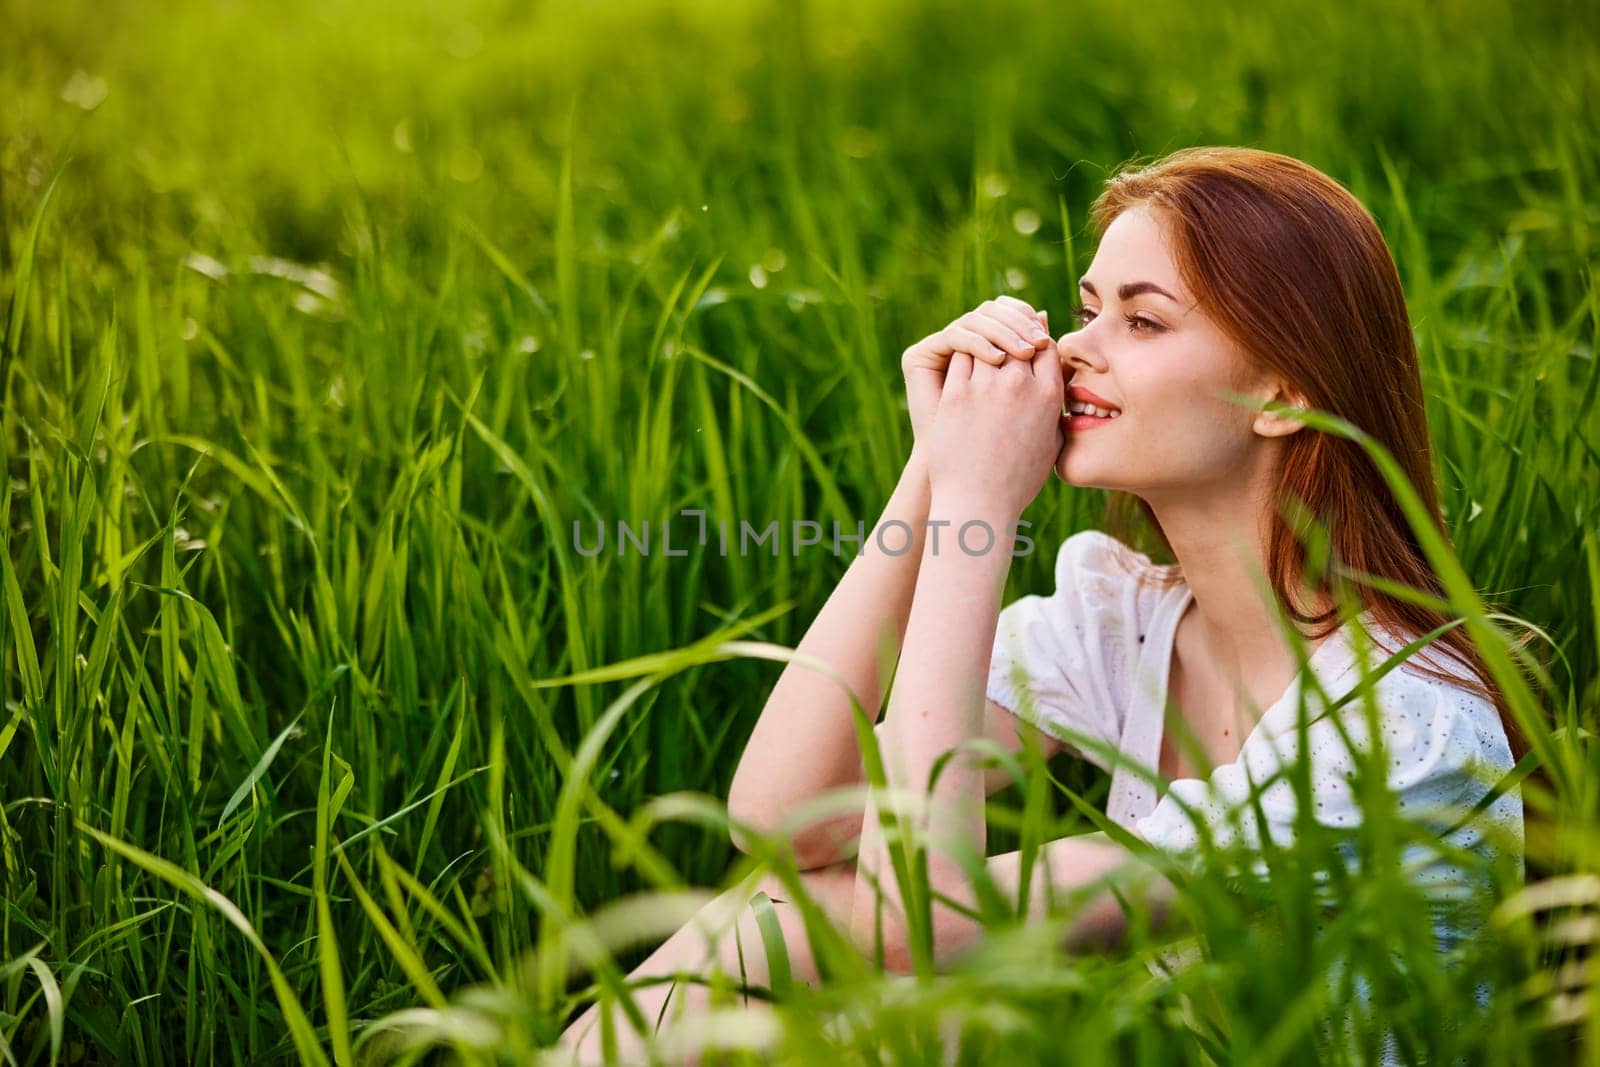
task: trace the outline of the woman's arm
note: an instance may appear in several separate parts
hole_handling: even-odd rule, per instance
[[[797,805],[831,789],[863,785],[867,778],[847,699],[834,679],[794,662],[785,667],[746,746],[731,787],[728,805],[732,819],[769,834]],[[829,663],[847,679],[866,712],[876,719],[887,683],[883,668],[900,655],[926,539],[921,521],[929,516],[925,466],[916,451],[878,524],[899,517],[917,532],[912,547],[900,557],[883,554],[873,545],[854,561],[796,650]],[[796,828],[791,837],[798,870],[821,867],[852,856],[863,825],[860,809]],[[1021,751],[1030,740],[1045,760],[1062,750],[1062,741],[1018,718],[1012,710],[985,699],[981,735],[1006,751]],[[985,797],[1013,783],[1009,769],[993,765],[982,770]],[[957,551],[954,528],[938,528],[940,554]],[[888,640],[892,628],[892,643],[877,650],[862,636],[876,629]],[[903,536],[897,527],[886,540],[896,548]],[[881,749],[886,726],[881,721],[874,729]],[[735,834],[735,845],[748,851],[748,843]]]
[[[882,705],[887,669],[895,661],[904,635],[922,554],[930,496],[923,448],[915,446],[886,508],[796,650],[825,662],[837,670],[868,714],[875,720]],[[730,787],[728,806],[732,818],[769,833],[795,805],[825,791],[862,782],[861,758],[848,698],[835,680],[798,662],[786,664],[748,741]],[[816,824],[793,837],[800,868],[831,862],[838,852],[836,837],[852,838],[859,830],[860,814]],[[874,532],[893,520],[905,524],[912,534],[908,549],[897,556],[881,550]],[[883,541],[892,550],[906,541],[903,527],[887,528]]]
[[[884,770],[889,796],[918,841],[926,841],[926,891],[960,900],[970,885],[961,861],[981,866],[987,852],[983,775],[969,751],[950,757],[930,783],[936,762],[983,733],[986,681],[1002,593],[1010,565],[1014,523],[1048,477],[1064,441],[1059,423],[1064,383],[1059,363],[1010,361],[999,369],[958,354],[952,360],[929,443],[930,526],[943,521],[957,535],[943,553],[926,544],[905,636],[905,647],[882,733]],[[924,911],[900,898],[906,885],[897,872],[879,815],[877,796],[866,805],[858,854],[852,932],[860,948],[873,953],[881,944],[887,961],[927,941],[917,935]],[[937,902],[931,909],[933,947],[937,955],[942,929],[959,935],[971,921]],[[970,528],[981,551],[970,549],[960,533]],[[924,886],[922,879],[909,871],[913,885]]]
[[[1030,871],[1028,905],[1022,921],[1065,917],[1060,948],[1073,953],[1108,951],[1126,942],[1129,913],[1140,913],[1149,931],[1162,930],[1164,938],[1182,930],[1172,910],[1178,889],[1157,869],[1102,832],[1091,832],[1055,839],[1044,843],[1034,854]],[[940,921],[932,964],[935,970],[945,971],[981,944],[983,929],[961,916],[959,921]],[[1019,850],[987,857],[985,868],[995,890],[1008,901],[1020,901],[1023,853]],[[912,973],[910,956],[901,951],[886,953],[886,969],[900,973]],[[971,887],[964,887],[955,900],[968,910],[979,911],[979,904]],[[1077,906],[1067,913],[1063,906],[1074,900]],[[1133,837],[1141,837],[1136,828],[1128,828]]]
[[[994,549],[980,556],[925,550],[897,681],[879,737],[889,793],[916,799],[915,826],[941,840],[929,840],[927,882],[930,891],[962,899],[968,879],[953,856],[962,851],[981,859],[987,854],[984,772],[967,756],[949,760],[931,791],[927,785],[934,763],[945,753],[984,732],[985,685],[992,641],[980,637],[995,633],[1001,596],[1009,568],[1012,539],[1004,532],[1014,517],[996,511],[942,502],[933,504],[929,521],[949,520],[955,530],[968,521],[983,520],[997,533]],[[859,945],[871,952],[880,933],[888,967],[910,969],[910,961],[902,956],[911,940],[912,921],[906,914],[874,796],[869,796],[861,826],[853,925]],[[946,909],[934,906],[935,934],[951,922]]]
[[[957,353],[995,365],[1010,357],[1026,361],[1043,350],[1055,359],[1045,314],[1008,295],[984,303],[909,347],[901,358],[915,443],[895,491],[835,590],[809,628],[796,651],[826,662],[844,679],[866,712],[876,721],[890,668],[900,654],[925,541],[930,497],[926,445],[948,365]],[[789,663],[770,694],[729,786],[729,816],[759,832],[771,832],[795,806],[825,792],[866,781],[848,697],[834,679],[798,663]],[[798,867],[816,867],[844,858],[860,829],[860,812],[830,818],[796,830],[792,838]],[[1019,725],[1005,708],[987,705],[984,735],[1013,749],[1020,748]],[[1010,780],[996,768],[984,777],[991,792]],[[1029,729],[1048,755],[1060,745]],[[953,545],[954,530],[936,530],[934,539]],[[883,550],[875,535],[885,528],[884,544],[898,555]],[[734,845],[748,848],[736,831]]]

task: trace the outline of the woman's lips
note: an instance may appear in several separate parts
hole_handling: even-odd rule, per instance
[[[1060,417],[1060,425],[1063,431],[1074,434],[1106,425],[1116,422],[1118,418],[1096,416],[1091,414],[1065,414]]]
[[[1104,410],[1120,411],[1120,408],[1082,385],[1070,385],[1066,391],[1065,399],[1069,407],[1073,402],[1088,404]]]

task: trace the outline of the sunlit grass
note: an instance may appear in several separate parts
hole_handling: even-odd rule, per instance
[[[997,911],[983,949],[947,974],[884,978],[809,906],[804,914],[834,982],[777,989],[775,1013],[730,1015],[734,1035],[798,1061],[939,1060],[938,1043],[963,1033],[972,1061],[1294,1063],[1357,1002],[1338,974],[1365,976],[1372,1011],[1351,1016],[1358,1051],[1392,1029],[1403,1051],[1497,1063],[1600,1057],[1589,955],[1600,898],[1595,706],[1600,696],[1600,296],[1593,273],[1600,65],[1582,8],[1562,3],[1249,8],[986,5],[981,16],[925,3],[557,6],[540,12],[348,2],[245,5],[0,4],[0,461],[0,686],[0,1044],[16,1062],[176,1063],[455,1058],[525,1062],[594,996],[624,997],[627,971],[718,891],[775,872],[799,903],[799,874],[777,842],[735,852],[722,798],[766,692],[846,563],[825,547],[733,554],[679,535],[707,523],[872,522],[911,444],[896,365],[902,347],[987,296],[1015,291],[1063,328],[1089,244],[1081,220],[1106,168],[1188,143],[1249,143],[1303,157],[1346,183],[1374,211],[1399,261],[1417,334],[1453,550],[1431,546],[1448,592],[1530,723],[1539,768],[1525,781],[1528,889],[1513,885],[1481,935],[1435,960],[1426,904],[1390,864],[1411,830],[1377,810],[1353,843],[1375,874],[1334,883],[1341,911],[1325,916],[1309,889],[1329,840],[1274,856],[1269,879],[1192,878],[1167,929],[1135,932],[1117,953],[1064,953],[1044,926],[1018,928]],[[1020,757],[1018,785],[991,798],[992,852],[1102,827],[1106,778],[1091,766]],[[1014,565],[1010,596],[1043,588],[1059,540],[1102,519],[1101,495],[1052,485],[1028,511],[1038,549]],[[685,556],[574,552],[572,526],[672,521]],[[1160,963],[1191,937],[1200,956],[1168,975]],[[796,819],[862,806],[849,795],[821,799]]]

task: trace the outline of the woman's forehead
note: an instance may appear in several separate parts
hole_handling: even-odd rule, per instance
[[[1107,228],[1084,278],[1099,296],[1105,297],[1121,286],[1142,282],[1153,283],[1186,303],[1190,301],[1170,245],[1165,226],[1157,214],[1144,205],[1136,205],[1118,215]]]

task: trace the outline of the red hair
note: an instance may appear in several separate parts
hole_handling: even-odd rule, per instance
[[[1450,540],[1439,506],[1418,358],[1398,271],[1374,218],[1345,187],[1304,162],[1280,154],[1242,147],[1194,147],[1173,152],[1152,164],[1115,172],[1091,207],[1090,220],[1099,238],[1118,215],[1134,205],[1148,205],[1162,218],[1181,273],[1203,310],[1262,367],[1284,379],[1308,405],[1356,425],[1390,452],[1417,492],[1440,536]],[[1284,611],[1322,636],[1339,627],[1337,607],[1310,616],[1291,599],[1306,569],[1305,550],[1283,509],[1296,500],[1325,525],[1333,554],[1329,570],[1315,577],[1319,592],[1331,592],[1332,563],[1445,598],[1442,586],[1381,472],[1358,443],[1306,427],[1289,436],[1269,538],[1267,576]],[[1496,705],[1515,759],[1528,745],[1477,648],[1459,625],[1430,645],[1456,661],[1471,678],[1411,659],[1411,669],[1474,689]],[[1358,594],[1378,624],[1411,638],[1451,621],[1447,615],[1360,582]],[[1148,503],[1136,503],[1171,552]]]

